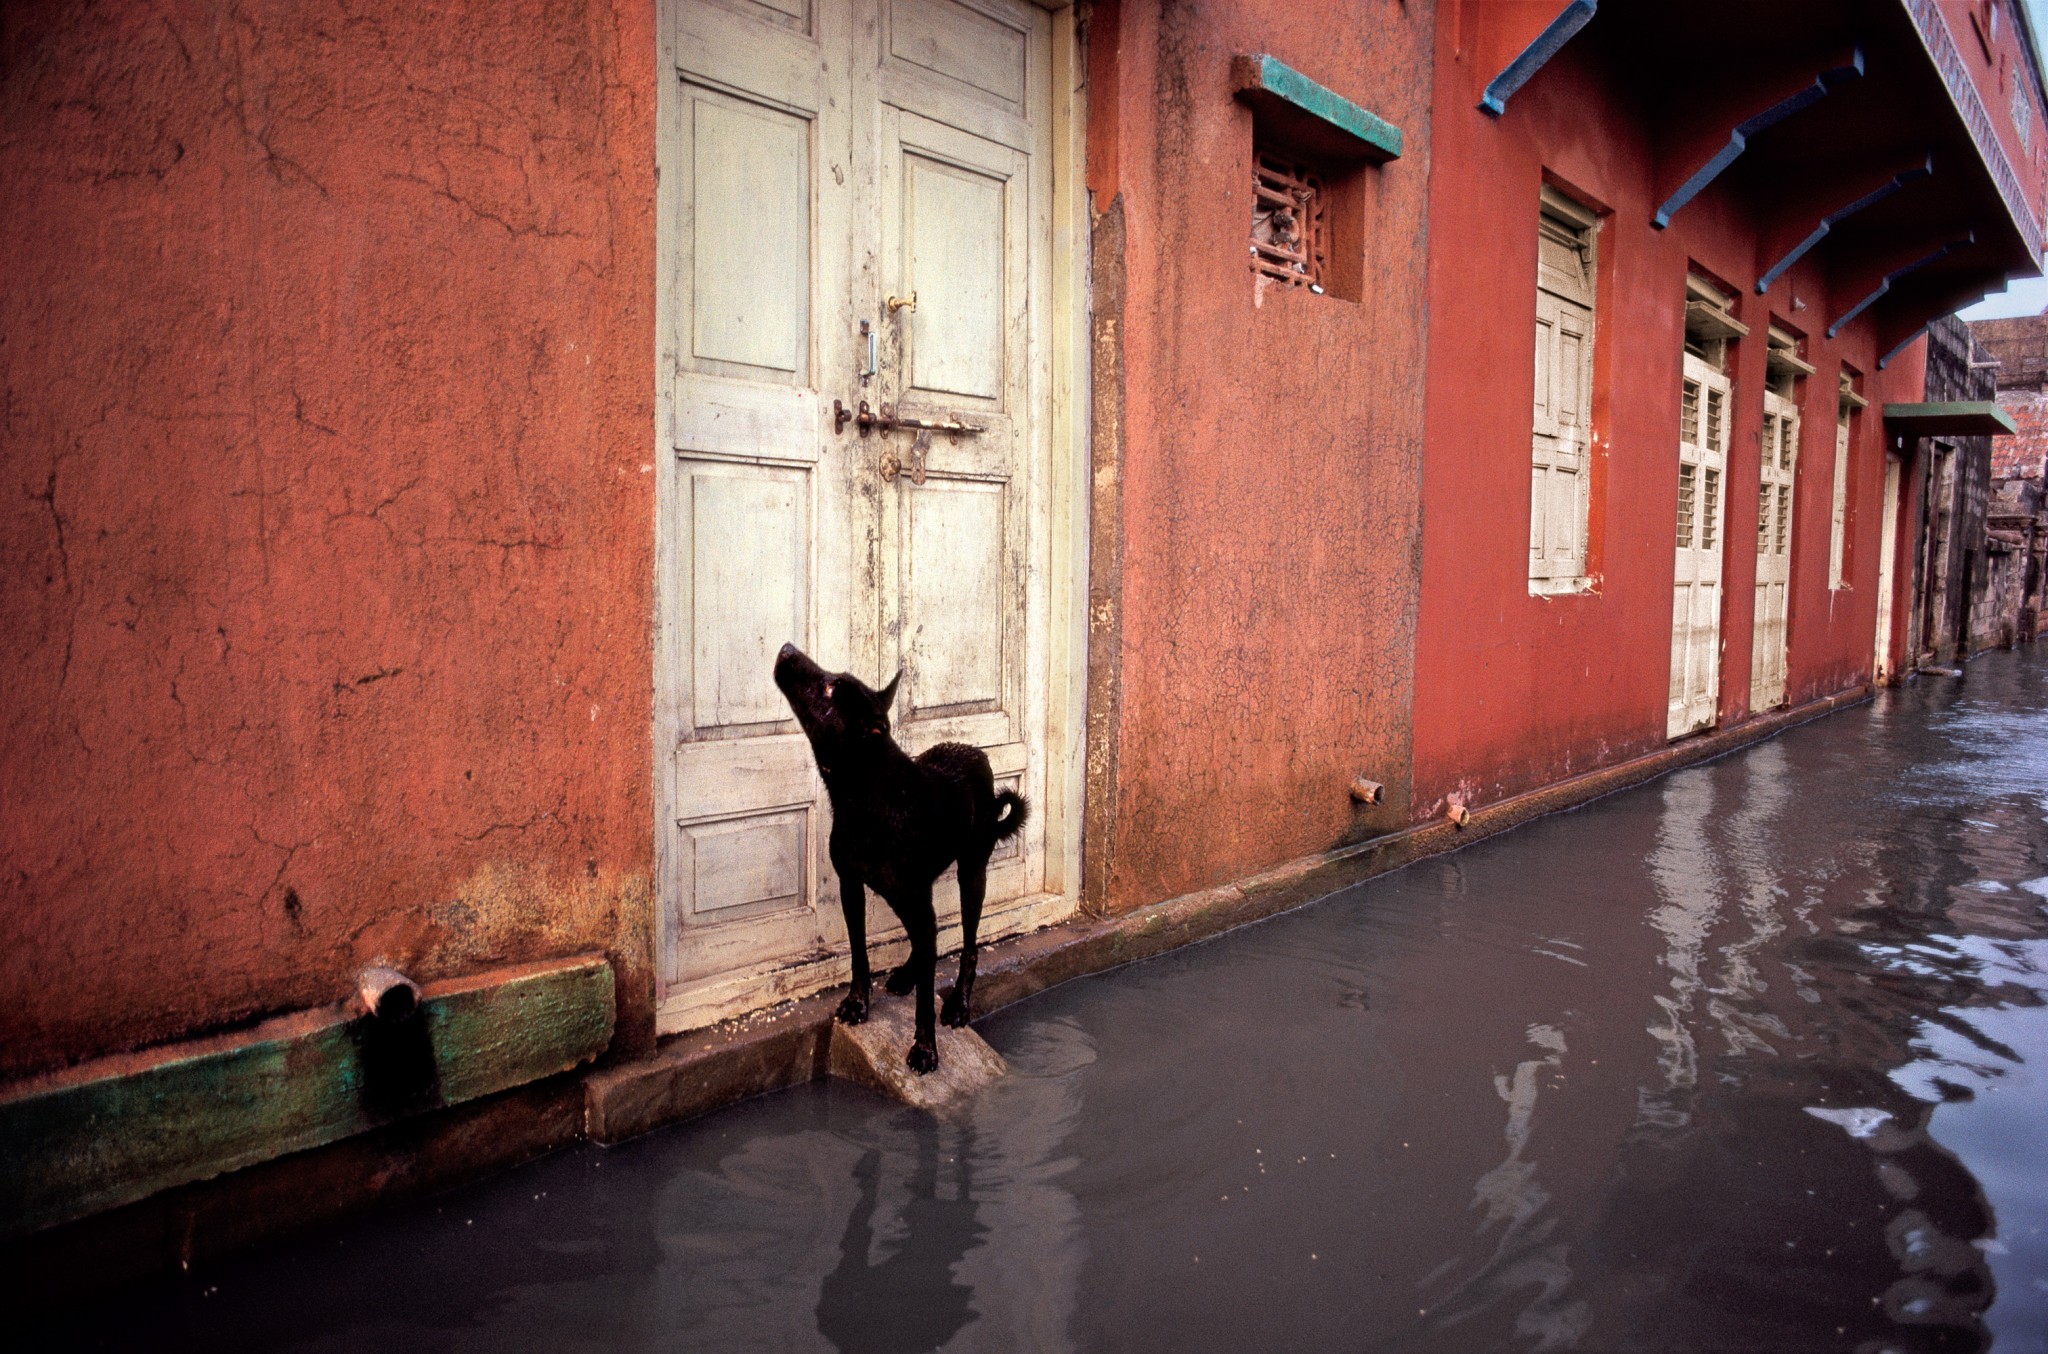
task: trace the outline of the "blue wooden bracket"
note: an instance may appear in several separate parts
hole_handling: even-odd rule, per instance
[[[1651,224],[1658,229],[1666,228],[1675,214],[1702,191],[1745,151],[1749,139],[1822,100],[1837,86],[1864,74],[1864,52],[1859,44],[1845,64],[1822,72],[1798,91],[1739,123],[1730,132],[1728,141],[1681,185],[1654,213]]]
[[[1252,107],[1254,114],[1282,137],[1309,152],[1355,162],[1361,159],[1382,163],[1400,157],[1403,145],[1402,131],[1375,114],[1305,76],[1270,55],[1248,54],[1234,57],[1232,73],[1236,97]]]
[[[1598,0],[1570,0],[1535,39],[1487,84],[1477,107],[1495,118],[1503,115],[1507,101],[1573,37],[1595,16]]]
[[[1777,279],[1823,239],[1839,223],[1889,197],[1912,182],[1930,177],[1933,171],[1933,158],[1930,152],[1922,165],[1899,172],[1886,182],[1823,217],[1814,230],[1771,266],[1757,281],[1754,288],[1759,295],[1764,294]]]
[[[1882,371],[1894,358],[1908,346],[1924,334],[1932,321],[1930,320],[1916,328],[1877,361],[1876,366]]]
[[[1836,337],[1840,330],[1889,291],[1892,285],[1900,279],[1939,260],[1949,254],[1974,243],[1975,231],[1968,231],[1964,236],[1946,243],[1928,254],[1886,274],[1874,289],[1830,324],[1825,334],[1830,339]]]

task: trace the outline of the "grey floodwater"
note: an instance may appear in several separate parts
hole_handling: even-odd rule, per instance
[[[980,1023],[1016,1070],[954,1121],[901,1109],[845,1084],[811,1084],[610,1149],[581,1148],[414,1207],[92,1304],[39,1336],[71,1348],[366,1350],[1020,1350],[2048,1350],[2048,648],[1976,660],[1964,681],[1931,678],[1738,754],[1378,879],[1214,942],[1051,991]]]

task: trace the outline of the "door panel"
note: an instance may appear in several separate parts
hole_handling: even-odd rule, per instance
[[[1028,59],[1029,30],[1012,15],[1008,20],[950,0],[893,0],[887,5],[889,57],[949,82],[970,99],[978,97],[1020,114],[1024,112]]]
[[[909,390],[1001,400],[1004,392],[1005,251],[1008,241],[1005,180],[914,154],[904,155],[905,283],[910,293],[923,298],[906,339]]]
[[[1765,394],[1758,505],[1758,526],[1753,623],[1751,709],[1756,712],[1782,705],[1786,699],[1789,582],[1791,569],[1792,511],[1800,423],[1796,404],[1772,391]]]
[[[897,402],[902,411],[935,421],[969,422],[981,431],[971,434],[892,434],[899,455],[919,457],[928,470],[924,484],[900,477],[881,501],[883,643],[900,655],[906,678],[901,714],[905,737],[918,747],[949,739],[991,748],[1016,741],[1024,719],[1022,655],[1009,637],[1020,635],[1029,516],[1018,474],[1024,430],[1013,414],[1029,401],[1024,332],[1017,318],[1028,314],[1029,219],[1022,184],[1028,162],[1014,150],[904,110],[887,109],[883,126],[891,144],[884,160],[883,266],[890,295],[916,295],[916,307],[896,312]]]
[[[688,240],[693,264],[689,293],[693,301],[692,353],[707,370],[742,366],[801,380],[808,348],[810,269],[810,121],[792,114],[723,97],[699,86],[688,90],[690,115],[691,201],[707,205],[691,215]],[[709,206],[745,202],[752,209],[742,212]]]
[[[912,676],[905,718],[1000,708],[1005,692],[1007,614],[1004,604],[1005,485],[983,481],[933,479],[905,496],[909,524],[904,597],[910,646],[908,670]]]
[[[1582,529],[1587,481],[1589,366],[1584,357],[1592,320],[1590,308],[1541,290],[1537,291],[1534,438],[1531,515],[1531,578],[1574,577],[1583,567]]]
[[[740,10],[805,32],[809,31],[810,6],[807,0],[726,0],[727,3]]]
[[[803,867],[811,809],[806,804],[737,818],[692,823],[683,829],[691,881],[690,905],[695,917],[724,922],[771,912],[804,910],[809,905]]]
[[[1897,455],[1887,452],[1884,486],[1883,513],[1880,526],[1879,574],[1873,674],[1878,684],[1886,683],[1892,675],[1892,621],[1895,602],[1897,541],[1897,527],[1902,461]]]
[[[791,712],[771,678],[775,655],[785,638],[807,632],[810,548],[810,476],[798,467],[717,465],[698,461],[689,465],[685,487],[691,570],[692,662],[689,677],[694,735],[702,737],[733,735],[764,725],[788,725]]]
[[[1673,738],[1713,724],[1717,716],[1726,459],[1732,401],[1729,382],[1724,373],[1689,353],[1685,356],[1682,381],[1677,505],[1673,653],[1666,734]]]
[[[882,490],[878,506],[880,644],[900,662],[899,738],[914,751],[947,740],[983,747],[1001,779],[1021,772],[1022,793],[1035,794],[1044,755],[1044,617],[1033,618],[1030,582],[1045,548],[1045,490],[1033,369],[1034,315],[1043,304],[1031,260],[1047,250],[1043,161],[988,133],[990,107],[1004,106],[1007,76],[895,85],[878,79],[882,109],[880,288],[888,296],[916,298],[883,321],[895,361],[886,363],[880,386],[901,413],[931,421],[969,423],[976,433],[881,434],[897,458],[923,466],[924,479],[901,475]],[[943,0],[891,0],[891,48],[880,76],[904,61],[946,74],[966,51],[1009,55],[1043,50],[1043,16],[1021,5],[987,13]],[[1043,824],[1033,821],[1015,855],[989,877],[991,903],[1035,891],[1043,877]],[[955,35],[949,45],[916,44],[941,30]],[[957,904],[949,887],[939,902],[944,916]]]
[[[657,971],[664,997],[748,965],[821,950],[832,942],[832,909],[821,907],[819,788],[806,743],[771,678],[774,655],[785,640],[821,652],[845,649],[851,573],[849,523],[826,506],[846,500],[849,480],[842,459],[831,454],[823,372],[849,369],[855,346],[844,331],[847,255],[825,243],[844,235],[853,210],[845,169],[851,132],[845,73],[823,54],[851,32],[833,5],[815,16],[801,0],[765,5],[739,1],[682,5],[676,11],[678,103],[671,126],[675,186],[671,293],[674,309],[673,457],[663,471],[658,569],[664,684],[657,701],[669,747],[657,859],[662,908]]]
[[[673,458],[664,469],[658,554],[663,663],[656,709],[670,747],[659,847],[661,1028],[682,1029],[843,979],[845,938],[827,848],[831,816],[808,747],[771,679],[775,652],[786,640],[879,686],[900,668],[897,736],[912,753],[941,740],[969,742],[987,750],[998,784],[1045,801],[1049,554],[1046,389],[1040,339],[1049,261],[1050,19],[1036,7],[1002,0],[850,0],[668,0],[677,70],[662,161],[671,246],[663,265],[674,351]],[[988,927],[1043,886],[1046,825],[1041,813],[991,867]],[[834,403],[973,428],[970,433],[857,428],[834,418]],[[870,905],[870,937],[887,939],[894,921],[880,902]],[[957,892],[942,880],[941,915],[957,915]]]

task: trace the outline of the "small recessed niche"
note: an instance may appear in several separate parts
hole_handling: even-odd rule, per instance
[[[1233,68],[1236,96],[1253,111],[1250,199],[1247,246],[1251,272],[1264,282],[1354,301],[1362,298],[1367,175],[1401,152],[1401,133],[1375,115],[1266,55],[1236,57]]]

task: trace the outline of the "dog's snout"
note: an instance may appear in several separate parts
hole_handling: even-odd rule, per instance
[[[786,660],[795,655],[798,651],[795,645],[789,641],[781,646],[777,656],[779,660]]]

